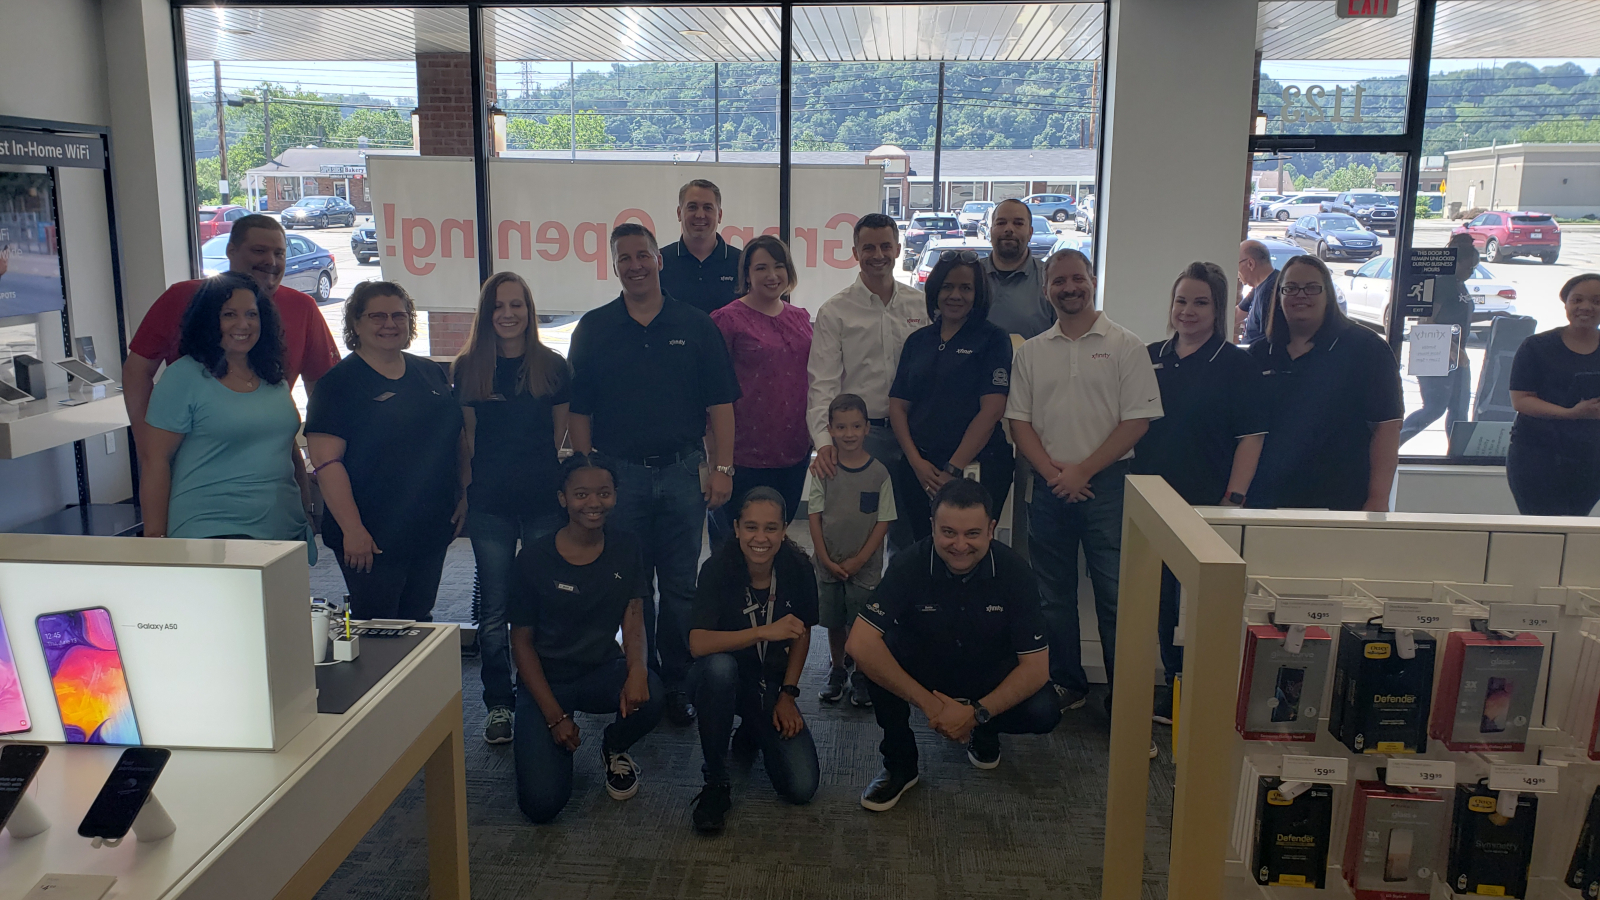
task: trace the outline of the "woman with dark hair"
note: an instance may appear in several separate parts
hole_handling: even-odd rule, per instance
[[[184,316],[180,344],[181,357],[170,365],[152,392],[146,420],[152,431],[140,448],[142,466],[140,492],[146,537],[203,538],[224,537],[307,541],[313,562],[316,548],[306,517],[306,493],[298,481],[295,439],[301,423],[284,376],[284,346],[277,309],[252,278],[230,272],[202,282]]]
[[[1245,350],[1227,341],[1232,329],[1232,302],[1227,277],[1218,265],[1193,261],[1180,274],[1173,284],[1169,309],[1170,338],[1147,345],[1160,388],[1163,416],[1154,420],[1136,446],[1131,472],[1161,476],[1191,505],[1243,506],[1255,473],[1267,429],[1259,369]],[[1182,667],[1182,651],[1172,643],[1179,614],[1179,583],[1171,571],[1163,567],[1159,623],[1160,648],[1166,679],[1155,700],[1154,717],[1159,723],[1172,724],[1171,685]]]
[[[540,342],[536,310],[528,283],[512,271],[492,275],[482,287],[471,336],[451,367],[456,391],[462,406],[470,479],[466,492],[468,525],[481,589],[477,618],[484,702],[488,710],[484,733],[486,743],[511,742],[514,698],[507,640],[506,614],[513,564],[520,541],[524,546],[562,526],[568,519],[556,501],[560,486],[559,450],[566,437],[571,372],[565,360]]]
[[[740,256],[736,291],[738,299],[710,313],[723,336],[741,389],[741,399],[734,401],[734,474],[731,501],[711,513],[711,537],[715,543],[729,534],[730,509],[736,508],[743,493],[760,484],[775,488],[784,499],[789,516],[793,516],[801,497],[811,446],[805,418],[808,386],[807,367],[812,340],[810,314],[787,301],[799,280],[787,245],[774,236],[761,235],[747,242]]]
[[[1302,508],[1386,512],[1398,462],[1399,429],[1404,410],[1397,362],[1387,343],[1370,330],[1349,320],[1338,306],[1333,279],[1324,262],[1304,254],[1290,259],[1280,271],[1266,338],[1253,344],[1248,351],[1264,375],[1268,431],[1246,504],[1254,508]]]
[[[462,413],[438,364],[403,352],[416,335],[415,305],[402,286],[391,282],[362,282],[352,292],[344,307],[344,336],[351,353],[324,376],[311,398],[304,431],[326,506],[322,521],[323,543],[338,555],[355,617],[430,621],[448,545],[460,530],[465,513],[461,487],[466,471]]]
[[[820,773],[815,745],[796,703],[799,693],[798,682],[809,650],[810,630],[818,622],[818,596],[811,563],[805,552],[785,537],[787,514],[782,496],[768,486],[758,486],[745,494],[736,512],[734,540],[725,541],[701,567],[688,643],[697,661],[693,672],[706,786],[694,800],[693,823],[698,832],[720,832],[732,803],[725,758],[736,714],[743,720],[734,744],[759,750],[776,793],[793,804],[809,803],[819,785]]]
[[[1588,273],[1570,278],[1559,291],[1569,325],[1531,336],[1518,347],[1512,365],[1509,387],[1516,416],[1507,453],[1507,481],[1521,515],[1589,516],[1600,497],[1600,274]]]
[[[911,334],[904,345],[890,393],[890,422],[904,455],[893,469],[899,515],[908,520],[914,538],[920,540],[932,534],[930,499],[948,479],[962,477],[967,466],[975,462],[980,466],[978,481],[989,491],[996,512],[1004,505],[1015,467],[1014,454],[999,424],[1008,399],[1012,350],[1009,334],[987,320],[989,309],[988,283],[975,251],[954,249],[943,252],[926,281],[926,306],[933,323]]]

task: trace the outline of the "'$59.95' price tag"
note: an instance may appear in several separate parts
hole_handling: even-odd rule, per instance
[[[1383,627],[1387,629],[1436,629],[1448,626],[1452,613],[1452,607],[1448,604],[1403,601],[1389,601],[1384,603]]]
[[[1307,782],[1331,784],[1345,784],[1348,780],[1348,760],[1340,757],[1325,757],[1286,755],[1282,758],[1281,778],[1285,782]]]
[[[1490,768],[1489,789],[1499,791],[1518,791],[1548,793],[1557,793],[1559,768],[1553,766],[1537,765],[1495,765]]]

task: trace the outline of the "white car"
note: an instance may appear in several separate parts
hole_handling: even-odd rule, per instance
[[[970,201],[965,203],[956,218],[965,235],[974,235],[978,232],[980,223],[986,219],[997,203],[989,201]]]
[[[1357,269],[1346,269],[1338,282],[1346,297],[1348,314],[1352,318],[1383,328],[1387,324],[1393,277],[1393,256],[1380,256],[1369,261]],[[1510,285],[1496,281],[1494,275],[1481,263],[1467,281],[1467,287],[1474,300],[1472,323],[1475,330],[1486,329],[1494,317],[1518,314],[1515,306],[1516,290]]]
[[[1312,192],[1294,195],[1269,205],[1263,218],[1287,221],[1307,215],[1315,214],[1323,211],[1322,204],[1333,200],[1338,196],[1337,192]]]

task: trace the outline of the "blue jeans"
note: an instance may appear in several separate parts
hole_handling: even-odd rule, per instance
[[[477,620],[484,702],[487,708],[512,707],[514,700],[507,613],[519,540],[524,547],[563,526],[567,519],[563,513],[550,513],[539,515],[503,515],[477,511],[469,505],[467,525],[476,562],[480,591]]]
[[[537,824],[553,820],[572,796],[573,754],[555,743],[542,712],[530,692],[524,687],[518,690],[515,710],[513,751],[519,809]],[[618,659],[595,668],[575,681],[550,685],[557,700],[568,715],[577,712],[596,714],[618,713],[621,692],[627,676],[626,660]],[[620,714],[604,729],[601,741],[602,751],[624,752],[654,728],[663,713],[665,689],[653,671],[648,677],[649,700],[624,719]]]
[[[1418,376],[1418,384],[1423,406],[1403,419],[1399,443],[1403,445],[1444,415],[1447,439],[1450,430],[1456,422],[1467,420],[1470,416],[1471,369],[1468,360],[1462,360],[1456,369],[1443,376]]]
[[[1082,664],[1079,611],[1077,553],[1081,544],[1088,566],[1108,681],[1112,684],[1119,577],[1124,485],[1129,466],[1121,460],[1092,477],[1089,486],[1094,498],[1074,503],[1055,497],[1043,478],[1036,476],[1031,500],[1028,543],[1031,563],[1039,580],[1043,613],[1049,639],[1051,678],[1058,685],[1074,691],[1088,691],[1088,679]]]
[[[654,576],[660,608],[645,597],[644,620],[650,664],[670,691],[681,690],[692,660],[688,647],[688,633],[707,506],[699,482],[699,469],[705,454],[697,451],[678,463],[655,467],[617,460],[617,504],[610,520],[619,529],[632,533],[641,541],[645,573]]]
[[[801,498],[810,461],[809,456],[793,466],[778,468],[754,468],[736,467],[729,502],[707,514],[708,536],[713,547],[718,545],[733,533],[732,523],[741,500],[753,487],[764,486],[776,489],[785,501],[785,525],[793,522]]]
[[[707,784],[728,782],[726,756],[736,713],[756,736],[766,770],[776,792],[790,803],[803,804],[811,800],[819,785],[820,771],[816,748],[808,727],[791,738],[783,738],[773,724],[771,711],[780,685],[769,683],[766,697],[760,691],[760,672],[751,666],[742,671],[737,657],[729,653],[718,653],[697,660],[694,671],[695,691],[694,701],[698,714],[698,725],[704,762],[703,771]]]

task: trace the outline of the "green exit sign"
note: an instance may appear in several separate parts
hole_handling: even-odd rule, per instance
[[[1354,19],[1377,18],[1391,18],[1397,15],[1399,0],[1335,0],[1336,13],[1339,18]]]

